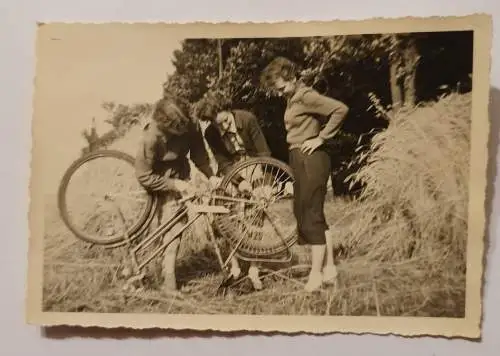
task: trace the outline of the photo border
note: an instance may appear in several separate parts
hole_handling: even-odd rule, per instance
[[[396,334],[405,336],[428,335],[454,337],[480,338],[481,332],[483,266],[486,226],[486,197],[489,132],[490,127],[488,109],[489,101],[492,34],[492,20],[489,15],[476,14],[465,16],[380,18],[348,21],[344,20],[299,22],[295,21],[268,23],[236,23],[224,22],[218,23],[196,22],[174,24],[157,22],[60,23],[38,24],[36,58],[44,58],[43,36],[46,28],[64,30],[68,25],[82,31],[91,26],[115,27],[126,26],[156,26],[184,32],[186,38],[243,38],[329,36],[338,35],[450,31],[470,30],[474,32],[473,56],[470,164],[466,289],[466,307],[465,318],[334,316],[193,315],[152,313],[78,313],[42,312],[43,273],[44,203],[42,174],[45,160],[52,159],[43,155],[43,150],[37,148],[44,145],[39,133],[41,127],[44,123],[37,119],[37,108],[40,103],[40,93],[36,91],[36,79],[33,106],[32,137],[33,142],[31,168],[29,225],[30,229],[26,297],[26,323],[44,326],[66,325],[71,326],[97,326],[107,328],[123,327],[139,329],[149,328],[229,331],[252,331],[290,333],[309,333],[318,334],[338,332],[348,333]]]

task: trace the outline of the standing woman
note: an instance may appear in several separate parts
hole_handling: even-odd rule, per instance
[[[305,290],[311,292],[321,287],[322,283],[329,283],[335,280],[337,273],[333,255],[333,237],[328,228],[324,212],[324,205],[328,181],[331,169],[330,157],[323,147],[324,142],[334,137],[348,111],[348,107],[340,101],[324,96],[297,79],[296,64],[283,57],[277,57],[264,69],[261,75],[261,84],[285,97],[287,102],[284,118],[284,122],[287,133],[287,142],[289,146],[289,161],[295,177],[294,190],[294,214],[297,221],[298,241],[299,245],[311,245],[312,261],[311,268]],[[326,250],[326,263],[323,264]]]

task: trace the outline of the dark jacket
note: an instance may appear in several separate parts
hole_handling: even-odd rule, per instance
[[[251,157],[270,156],[271,153],[266,140],[260,128],[256,117],[251,112],[242,110],[233,110],[232,113],[234,117],[236,128],[243,142],[247,155]],[[227,149],[217,128],[211,123],[205,131],[205,138],[213,153],[218,164],[218,173],[225,176],[238,158],[238,157],[230,153]]]
[[[137,153],[135,162],[136,176],[141,185],[150,191],[162,191],[171,189],[167,178],[188,179],[190,175],[190,167],[188,158],[188,154],[195,165],[205,176],[211,177],[213,172],[210,166],[209,157],[204,145],[203,138],[199,124],[193,122],[189,132],[181,136],[174,136],[168,139],[165,136],[154,121],[146,125]]]

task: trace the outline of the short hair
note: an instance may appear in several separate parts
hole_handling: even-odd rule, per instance
[[[158,123],[162,130],[176,134],[187,132],[192,121],[189,114],[183,106],[182,102],[178,102],[173,96],[167,96],[157,101],[152,116],[153,120]]]
[[[288,81],[292,80],[296,78],[298,72],[296,64],[290,60],[284,57],[276,57],[265,67],[261,73],[260,78],[260,82],[262,87],[272,89],[277,79],[281,78]]]
[[[223,93],[219,92],[207,92],[204,97],[199,100],[194,106],[194,116],[203,121],[213,121],[219,112],[224,111],[230,110],[231,106],[231,102]]]

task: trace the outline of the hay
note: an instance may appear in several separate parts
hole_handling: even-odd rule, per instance
[[[366,183],[366,189],[356,202],[343,199],[328,200],[326,208],[328,218],[336,232],[337,240],[346,247],[348,255],[338,259],[339,279],[336,285],[309,296],[301,290],[308,271],[308,248],[294,246],[296,258],[291,264],[263,272],[264,290],[252,293],[249,280],[243,280],[230,295],[216,296],[215,291],[220,281],[215,257],[208,249],[206,240],[198,233],[189,233],[182,242],[179,263],[179,276],[189,293],[173,296],[159,292],[161,280],[155,263],[151,267],[147,289],[139,293],[124,293],[117,269],[123,258],[123,250],[110,251],[88,247],[74,238],[55,216],[47,218],[45,253],[44,309],[58,311],[131,312],[289,315],[398,315],[459,317],[464,316],[466,256],[469,153],[470,95],[451,94],[438,101],[395,116],[388,129],[374,137],[370,154],[362,157],[367,164],[353,177]],[[53,205],[47,211],[56,211]]]

